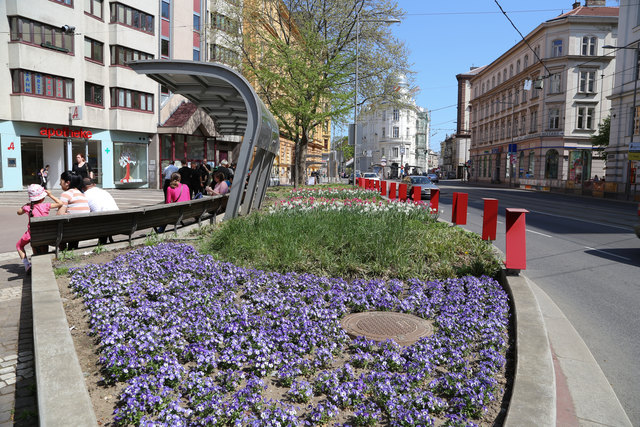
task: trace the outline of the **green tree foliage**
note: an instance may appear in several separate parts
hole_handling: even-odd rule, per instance
[[[594,152],[598,153],[601,157],[604,153],[605,149],[609,146],[610,130],[611,119],[609,115],[599,124],[598,128],[598,132],[592,135],[590,139],[592,144],[594,148]],[[606,163],[606,156],[605,158],[605,165]]]
[[[257,3],[256,13],[246,9],[251,3],[246,1],[243,13],[243,73],[256,87],[257,92],[277,119],[282,136],[295,142],[293,183],[300,185],[304,180],[308,145],[326,122],[347,123],[354,106],[356,55],[356,36],[358,40],[358,80],[359,104],[384,100],[400,102],[395,76],[409,76],[408,55],[404,45],[392,36],[388,25],[380,22],[391,18],[398,19],[404,14],[393,0],[268,0]],[[268,13],[270,7],[279,13]]]

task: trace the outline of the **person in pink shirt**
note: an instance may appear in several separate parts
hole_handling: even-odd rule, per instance
[[[167,190],[166,204],[187,201],[191,200],[190,195],[190,190],[188,185],[180,183],[181,177],[180,173],[176,172],[171,175],[171,181]],[[166,225],[159,227],[154,227],[154,231],[157,233],[162,233],[165,231]]]
[[[168,204],[177,202],[188,201],[190,200],[190,191],[188,185],[181,183],[181,175],[176,172],[171,175],[171,181],[167,190],[167,197],[165,202]]]
[[[206,190],[208,195],[223,195],[227,193],[229,189],[228,188],[228,184],[226,183],[224,174],[221,172],[215,172],[214,177],[215,185],[213,189],[207,186]]]
[[[26,245],[30,243],[31,239],[30,230],[30,219],[33,217],[41,217],[48,216],[51,208],[57,209],[61,207],[62,203],[59,199],[52,195],[50,191],[37,184],[31,184],[28,188],[29,203],[22,206],[17,212],[18,215],[28,214],[29,218],[28,228],[16,245],[16,248],[25,268],[26,273],[29,274],[31,265],[26,255],[25,249]],[[45,196],[49,196],[55,203],[44,203]],[[33,248],[35,253],[37,248]]]

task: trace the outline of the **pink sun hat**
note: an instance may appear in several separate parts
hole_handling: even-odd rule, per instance
[[[29,199],[32,203],[33,202],[39,201],[45,198],[46,196],[45,190],[41,185],[37,184],[32,184],[27,188]]]

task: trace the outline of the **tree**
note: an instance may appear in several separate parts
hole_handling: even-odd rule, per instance
[[[358,68],[359,104],[384,100],[402,102],[395,81],[410,74],[406,50],[403,44],[393,37],[387,25],[380,23],[385,19],[401,17],[403,13],[393,0],[269,0],[257,3],[246,1],[243,12],[242,71],[279,122],[281,136],[295,142],[293,179],[296,186],[302,184],[305,176],[307,151],[314,130],[323,128],[327,122],[346,123],[354,106],[356,55],[356,36],[358,35],[359,53]]]
[[[590,137],[594,152],[598,153],[602,156],[609,145],[611,119],[609,115],[599,124],[598,128],[598,132]],[[604,156],[604,161],[606,166],[606,156]]]

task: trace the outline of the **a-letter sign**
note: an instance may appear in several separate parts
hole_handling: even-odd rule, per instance
[[[71,121],[72,120],[82,120],[82,107],[78,105],[74,106],[69,107],[69,112]]]

